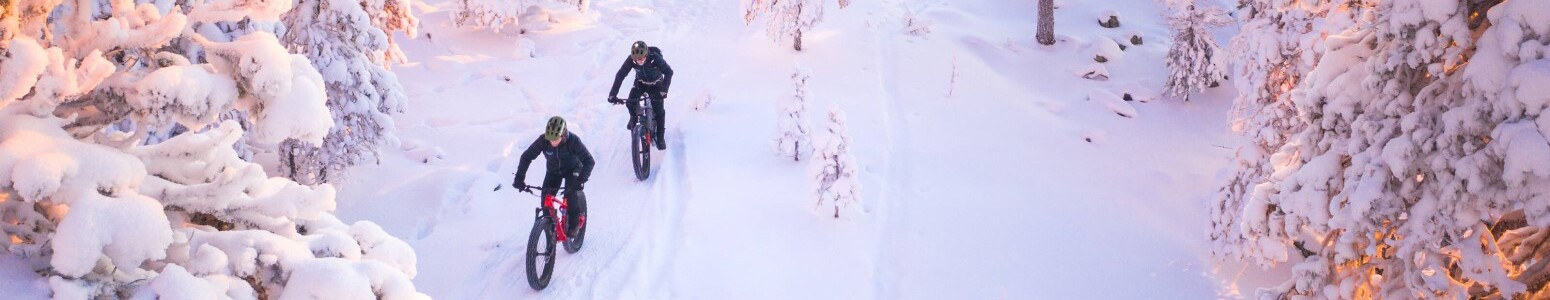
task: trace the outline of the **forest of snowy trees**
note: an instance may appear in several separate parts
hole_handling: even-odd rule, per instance
[[[574,8],[581,11],[586,11],[589,6],[589,0],[455,0],[456,6],[452,12],[453,22],[456,26],[499,32],[513,28],[517,29],[517,33],[546,29],[550,24],[547,13],[549,7],[565,6]]]
[[[779,44],[791,41],[794,51],[803,51],[803,34],[811,30],[824,19],[825,1],[821,0],[749,0],[744,6],[744,21],[750,24],[762,17],[766,22],[766,34]],[[837,0],[837,5],[842,9],[850,5],[850,0]]]
[[[1293,263],[1291,280],[1260,291],[1259,298],[1456,298],[1541,296],[1550,277],[1550,171],[1550,111],[1550,6],[1542,1],[1459,0],[1329,1],[1300,2],[1243,0],[1235,13],[1241,27],[1229,46],[1229,72],[1240,93],[1234,104],[1231,127],[1240,140],[1234,160],[1211,206],[1210,249],[1218,258],[1254,261],[1262,266]]]
[[[57,299],[120,298],[153,299],[361,299],[427,299],[410,282],[416,273],[414,250],[370,221],[346,224],[333,215],[335,190],[330,184],[305,185],[284,177],[272,177],[260,166],[243,158],[238,149],[276,149],[282,142],[332,146],[333,142],[376,144],[391,137],[373,131],[363,138],[330,139],[359,125],[348,118],[383,119],[378,114],[396,109],[395,80],[380,69],[386,62],[401,58],[387,34],[415,26],[404,1],[207,1],[138,3],[118,0],[82,1],[0,1],[0,233],[0,252],[25,257]],[[334,26],[312,29],[284,25],[299,18]],[[180,130],[184,132],[161,139],[147,138]]]

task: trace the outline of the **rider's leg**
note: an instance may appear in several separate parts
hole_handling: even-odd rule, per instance
[[[638,121],[635,113],[640,105],[636,102],[643,97],[644,89],[639,86],[633,86],[629,92],[627,100],[625,101],[628,111],[629,117],[629,121],[627,124],[627,129],[632,129]]]
[[[578,179],[572,176],[567,176],[564,181],[566,189],[564,193],[567,200],[567,217],[566,224],[568,233],[572,233],[580,224],[579,218],[581,214],[580,212],[586,211],[586,203],[581,191],[582,187]]]
[[[545,175],[542,187],[542,204],[544,208],[549,214],[551,216],[557,216],[552,209],[555,205],[550,202],[556,194],[562,182],[563,176],[555,173],[549,173]]]
[[[666,146],[665,142],[665,113],[664,100],[661,96],[660,88],[654,90],[658,97],[653,97],[652,103],[655,116],[656,130],[656,142],[658,149],[665,150]]]

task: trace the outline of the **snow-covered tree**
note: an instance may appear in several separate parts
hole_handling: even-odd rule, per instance
[[[577,10],[584,12],[588,9],[590,0],[457,0],[456,6],[452,12],[453,24],[459,27],[482,29],[494,32],[500,32],[509,27],[519,28],[519,32],[524,32],[546,28],[548,24],[546,9],[551,4],[565,4],[571,6],[575,6]]]
[[[388,69],[391,64],[405,62],[405,57],[393,39],[394,32],[402,32],[413,37],[419,21],[410,14],[407,0],[340,1],[330,0],[299,0],[295,8],[283,16],[287,29],[282,40],[294,50],[306,55],[318,70],[326,70],[325,83],[329,108],[334,120],[333,129],[321,144],[292,140],[285,141],[280,147],[281,171],[293,180],[307,184],[335,181],[341,177],[345,168],[377,158],[378,149],[396,144],[391,116],[404,110],[407,97],[395,74]]]
[[[857,177],[859,168],[850,149],[851,141],[848,133],[846,116],[839,106],[831,106],[827,115],[826,130],[820,135],[821,140],[808,169],[815,189],[814,194],[817,199],[815,209],[824,214],[832,213],[833,217],[854,216],[860,212],[860,183]]]
[[[1174,31],[1174,39],[1165,62],[1171,72],[1166,84],[1166,93],[1187,99],[1191,91],[1201,91],[1209,87],[1214,87],[1227,78],[1221,59],[1223,54],[1210,32],[1212,28],[1223,26],[1232,22],[1224,9],[1214,5],[1198,6],[1198,0],[1169,0],[1167,3],[1172,12],[1167,21]]]
[[[811,141],[806,113],[811,94],[808,89],[807,82],[810,78],[809,71],[798,66],[791,79],[795,92],[789,97],[779,97],[776,136],[773,141],[776,152],[783,157],[790,157],[795,161],[800,161],[804,153],[811,153],[813,146]]]
[[[1055,44],[1054,33],[1054,19],[1053,14],[1055,9],[1054,0],[1039,0],[1038,5],[1038,19],[1036,31],[1036,39],[1040,44],[1048,46]]]
[[[1267,206],[1247,207],[1251,202],[1259,183],[1268,179],[1275,171],[1271,155],[1288,142],[1290,134],[1306,125],[1305,121],[1298,119],[1289,99],[1291,90],[1301,82],[1311,63],[1322,51],[1322,36],[1332,29],[1325,25],[1344,21],[1314,18],[1327,15],[1334,5],[1322,2],[1317,5],[1295,5],[1273,0],[1245,0],[1240,2],[1238,14],[1241,26],[1230,44],[1230,67],[1239,95],[1234,99],[1229,126],[1239,137],[1234,141],[1236,150],[1225,181],[1221,183],[1215,201],[1209,208],[1211,215],[1209,236],[1212,254],[1225,259],[1251,259],[1263,265],[1287,259],[1286,245],[1276,244],[1289,233],[1284,228],[1237,226],[1242,222],[1261,222],[1259,214],[1245,214],[1245,210],[1256,212],[1271,209]]]
[[[1264,265],[1292,261],[1291,252],[1301,256],[1287,283],[1260,291],[1264,298],[1296,296],[1332,299],[1377,298],[1543,298],[1550,271],[1545,232],[1550,223],[1550,117],[1546,114],[1550,93],[1550,7],[1534,1],[1358,1],[1350,7],[1324,11],[1326,19],[1341,11],[1355,15],[1351,22],[1324,23],[1317,27],[1333,28],[1308,68],[1293,74],[1301,79],[1283,101],[1295,108],[1299,127],[1283,132],[1286,142],[1247,163],[1266,165],[1269,171],[1257,177],[1240,176],[1222,188],[1248,193],[1222,193],[1213,205],[1213,251],[1219,256],[1252,259]]]
[[[749,0],[744,7],[744,18],[746,23],[751,24],[762,16],[767,20],[766,33],[778,43],[783,43],[789,40],[796,51],[802,51],[802,38],[804,33],[811,30],[822,20],[824,12],[824,0]],[[842,10],[849,5],[850,0],[837,0],[839,6]]]
[[[245,299],[287,297],[423,299],[410,282],[416,271],[413,250],[368,221],[347,225],[332,216],[334,189],[328,185],[308,186],[266,175],[261,166],[239,159],[235,146],[239,140],[271,145],[287,139],[321,142],[331,126],[322,76],[305,56],[288,53],[275,35],[268,31],[291,6],[289,2],[185,2],[186,6],[90,1],[0,1],[0,233],[0,251],[25,257],[47,281],[56,299],[152,298]],[[191,131],[147,146],[146,137],[175,123]]]

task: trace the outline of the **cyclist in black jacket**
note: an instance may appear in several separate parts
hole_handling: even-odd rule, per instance
[[[656,128],[655,142],[659,150],[665,150],[666,146],[662,137],[665,135],[665,113],[663,101],[666,97],[672,81],[673,71],[663,58],[660,51],[657,47],[651,47],[642,41],[635,41],[631,47],[631,54],[623,64],[617,73],[610,92],[609,102],[616,104],[622,102],[627,105],[630,113],[630,121],[627,125],[627,129],[632,129],[638,118],[634,113],[639,105],[635,102],[650,93],[656,122]],[[635,71],[635,80],[628,96],[629,101],[623,101],[617,97],[623,80],[632,70]]]
[[[593,157],[579,138],[565,129],[565,120],[556,115],[549,120],[544,134],[523,152],[513,184],[519,191],[530,192],[525,181],[525,176],[532,161],[541,153],[546,158],[546,172],[542,186],[542,199],[547,202],[556,192],[563,182],[565,189],[565,197],[569,202],[568,210],[585,211],[586,205],[585,199],[579,196],[584,184],[589,178],[595,164]],[[576,214],[567,213],[566,224],[572,226],[577,225]],[[543,207],[551,207],[549,203],[543,203]],[[567,227],[567,231],[575,229]]]

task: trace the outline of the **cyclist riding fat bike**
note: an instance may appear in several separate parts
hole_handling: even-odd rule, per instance
[[[610,92],[609,102],[616,104],[625,103],[630,113],[630,120],[627,124],[627,129],[632,129],[637,122],[637,116],[633,113],[639,108],[637,102],[647,95],[653,96],[652,104],[656,122],[655,142],[659,150],[665,150],[664,136],[665,132],[665,113],[663,101],[667,96],[673,75],[673,70],[663,58],[660,49],[649,46],[642,41],[637,41],[631,44],[630,54],[617,73]],[[621,85],[624,79],[633,70],[635,74],[635,80],[628,96],[629,101],[623,101],[617,97]]]
[[[546,160],[546,172],[542,186],[543,208],[553,207],[548,202],[563,183],[565,188],[565,197],[568,201],[568,210],[585,211],[586,205],[585,199],[577,196],[584,188],[584,184],[589,178],[595,163],[593,157],[579,138],[566,130],[565,120],[556,115],[548,121],[544,134],[539,137],[522,153],[513,186],[520,191],[530,192],[525,181],[525,176],[531,163],[539,154],[543,154]],[[576,214],[567,213],[566,223],[568,227],[577,225]],[[575,229],[567,227],[567,232]]]

